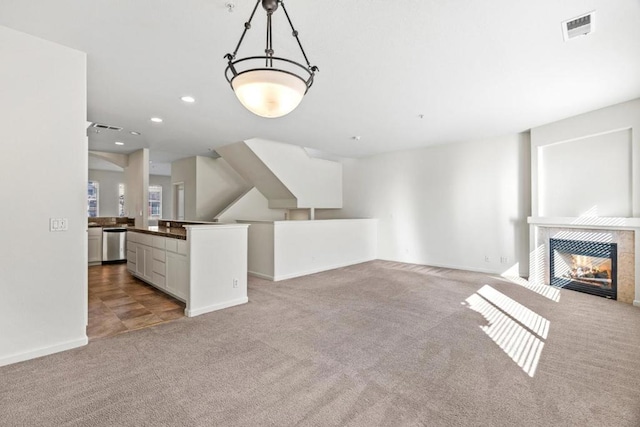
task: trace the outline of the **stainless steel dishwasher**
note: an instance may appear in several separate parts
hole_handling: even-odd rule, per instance
[[[103,243],[102,262],[118,262],[126,260],[126,235],[127,231],[126,228],[116,227],[118,228],[103,228]]]

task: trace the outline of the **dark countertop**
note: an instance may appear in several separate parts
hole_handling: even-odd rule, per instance
[[[178,227],[171,227],[171,228],[159,226],[151,226],[147,228],[137,228],[133,226],[128,226],[126,230],[130,231],[160,236],[182,240],[186,240],[187,236],[186,228]]]
[[[132,225],[134,222],[134,218],[118,217],[88,217],[88,228],[103,228],[108,227],[112,228],[119,227],[125,227],[130,224]]]
[[[146,229],[140,228],[136,228],[135,226],[123,224],[105,224],[89,223],[88,228],[124,228],[129,231],[133,231],[141,233],[173,238],[182,240],[186,240],[186,230],[182,227],[171,227],[171,228],[160,226],[150,226]]]

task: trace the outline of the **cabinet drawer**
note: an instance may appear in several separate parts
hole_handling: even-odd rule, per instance
[[[143,244],[147,246],[152,246],[153,242],[153,237],[152,235],[140,234],[137,238],[139,243]]]
[[[127,269],[132,273],[136,273],[136,264],[130,261],[128,261],[127,264]]]
[[[161,249],[165,249],[165,240],[167,240],[163,237],[153,236],[153,247],[156,248]]]
[[[153,259],[156,260],[163,262],[167,261],[166,260],[166,254],[165,250],[157,249],[158,248],[153,248]]]
[[[166,280],[164,276],[154,272],[152,276],[152,283],[159,287],[164,288],[166,287]]]
[[[127,234],[127,243],[131,242],[133,243],[138,242],[139,233],[128,231]]]
[[[154,274],[159,274],[163,276],[165,276],[165,263],[157,260],[153,260],[153,268],[152,270]]]
[[[132,251],[129,246],[129,250],[127,252],[127,259],[128,263],[135,264],[136,264],[136,256],[135,247]]]
[[[177,253],[184,255],[188,254],[187,253],[187,242],[184,240],[177,240]]]

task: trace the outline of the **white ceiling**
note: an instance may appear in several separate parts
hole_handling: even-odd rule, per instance
[[[239,104],[223,76],[226,53],[233,50],[255,1],[237,0],[234,13],[227,12],[224,0],[193,0],[171,1],[145,0],[1,0],[0,24],[68,46],[88,53],[88,120],[125,127],[123,132],[90,133],[90,149],[126,153],[142,147],[151,148],[151,160],[162,162],[197,154],[207,154],[209,149],[256,136],[301,145],[343,156],[356,157],[428,145],[486,138],[520,131],[577,114],[640,97],[640,2],[636,0],[494,0],[487,2],[468,0],[408,0],[391,2],[376,0],[288,0],[286,5],[311,62],[321,68],[314,85],[298,109],[280,120],[255,117]],[[564,43],[560,22],[596,9],[596,32]],[[277,55],[301,59],[280,10],[274,20],[274,46]],[[264,41],[264,14],[260,7],[240,56],[262,54]],[[179,100],[182,95],[194,95],[197,103],[189,105]],[[163,117],[162,125],[149,122],[152,116]],[[116,139],[126,143],[122,148],[114,145]],[[127,133],[132,130],[143,133],[139,137]]]
[[[120,167],[113,163],[103,159],[89,155],[88,160],[88,169],[93,170],[98,170],[114,172],[123,172],[123,168]]]

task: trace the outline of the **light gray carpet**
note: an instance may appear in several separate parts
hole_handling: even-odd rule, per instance
[[[86,347],[14,365],[0,368],[0,425],[7,426],[132,426],[293,425],[316,426],[640,426],[640,308],[563,289],[559,303],[504,279],[476,273],[377,261],[277,283],[250,278],[249,304],[92,342]],[[534,347],[539,350],[539,360],[531,377]],[[524,336],[530,344],[514,351]],[[542,329],[548,320],[548,335]]]

